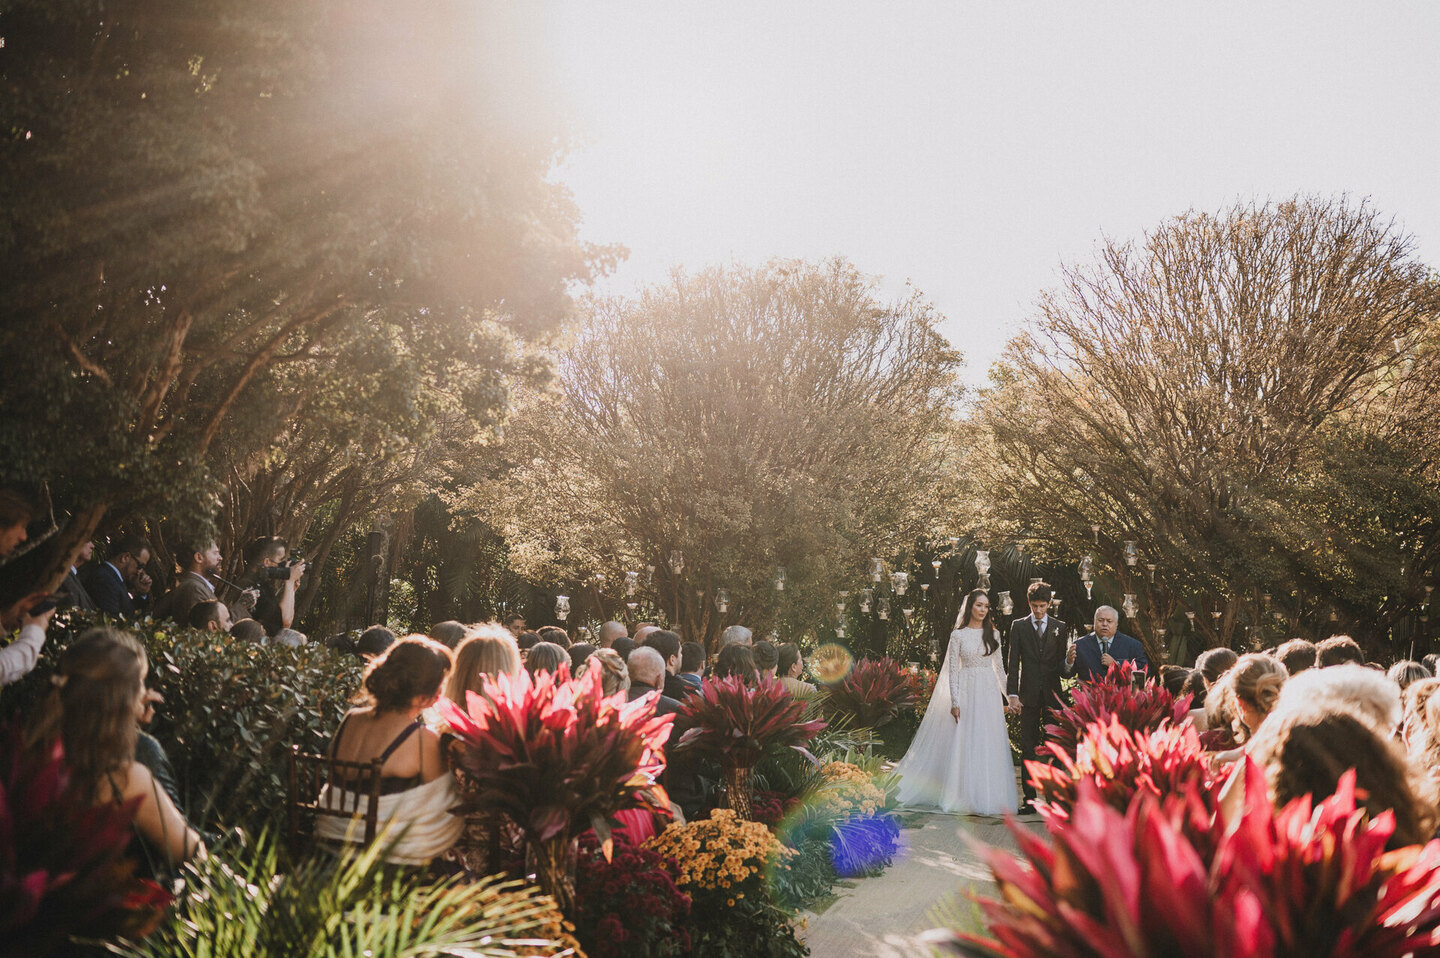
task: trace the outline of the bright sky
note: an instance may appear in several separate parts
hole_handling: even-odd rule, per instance
[[[586,239],[628,245],[631,257],[601,288],[620,294],[664,279],[672,267],[843,255],[897,293],[908,279],[947,317],[943,330],[967,356],[966,380],[978,385],[1043,288],[1054,285],[1060,262],[1088,261],[1101,234],[1126,239],[1189,207],[1213,211],[1239,198],[1341,193],[1369,198],[1418,238],[1420,254],[1440,268],[1440,3],[1224,3],[776,2],[577,3],[549,8],[549,50],[586,142],[560,171],[584,213]]]

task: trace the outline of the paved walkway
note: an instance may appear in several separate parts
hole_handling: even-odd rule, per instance
[[[963,894],[968,890],[987,895],[994,889],[989,873],[964,836],[1014,851],[1017,846],[1000,818],[911,811],[904,814],[907,827],[900,834],[901,848],[892,865],[880,877],[856,880],[850,888],[837,888],[839,898],[816,914],[810,915],[801,936],[810,946],[814,958],[906,958],[932,954],[930,950],[915,943],[914,935],[944,923],[946,914],[978,924],[978,910]],[[1022,820],[1038,829],[1039,816],[1027,816]]]

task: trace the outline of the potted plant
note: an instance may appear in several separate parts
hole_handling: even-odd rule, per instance
[[[1131,662],[1123,661],[1112,665],[1104,678],[1082,683],[1073,691],[1072,704],[1052,711],[1053,721],[1045,726],[1045,733],[1050,743],[1074,755],[1082,731],[1093,722],[1107,722],[1111,716],[1117,717],[1121,725],[1133,731],[1150,731],[1165,723],[1178,724],[1187,716],[1192,696],[1186,695],[1176,698],[1160,683],[1148,682],[1136,688],[1133,681],[1135,672]]]
[[[887,657],[877,660],[863,658],[840,680],[828,685],[823,706],[827,715],[843,720],[856,729],[877,730],[892,722],[902,711],[915,708],[920,700],[921,684],[919,677],[891,658]]]
[[[465,811],[484,808],[506,813],[526,835],[527,855],[542,888],[569,914],[573,913],[575,863],[579,834],[593,827],[607,858],[613,846],[609,824],[615,812],[643,804],[668,813],[668,797],[657,779],[665,766],[663,751],[674,717],[655,715],[652,695],[626,703],[624,694],[604,697],[601,670],[594,668],[578,679],[534,680],[528,672],[487,678],[483,695],[468,693],[468,711],[443,698],[438,709],[460,742],[458,761],[464,772]]]
[[[725,772],[727,802],[741,819],[753,819],[751,772],[756,761],[769,749],[788,746],[804,752],[803,745],[827,725],[822,721],[802,721],[805,703],[795,699],[776,681],[761,681],[755,688],[748,688],[739,676],[706,680],[699,693],[687,697],[675,718],[685,730],[677,747],[717,761]]]

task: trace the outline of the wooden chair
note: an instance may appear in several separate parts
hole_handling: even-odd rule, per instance
[[[378,758],[368,762],[352,762],[301,751],[300,746],[292,746],[287,760],[287,843],[292,856],[299,856],[314,840],[315,822],[320,815],[364,821],[364,843],[369,844],[377,835],[382,761]],[[320,802],[322,787],[329,784],[326,801]],[[361,811],[361,796],[369,797]]]

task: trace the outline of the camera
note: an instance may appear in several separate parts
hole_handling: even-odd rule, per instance
[[[258,570],[260,578],[268,580],[285,580],[289,578],[294,565],[304,560],[298,556],[291,556],[285,561],[273,567],[267,567],[263,566]]]

